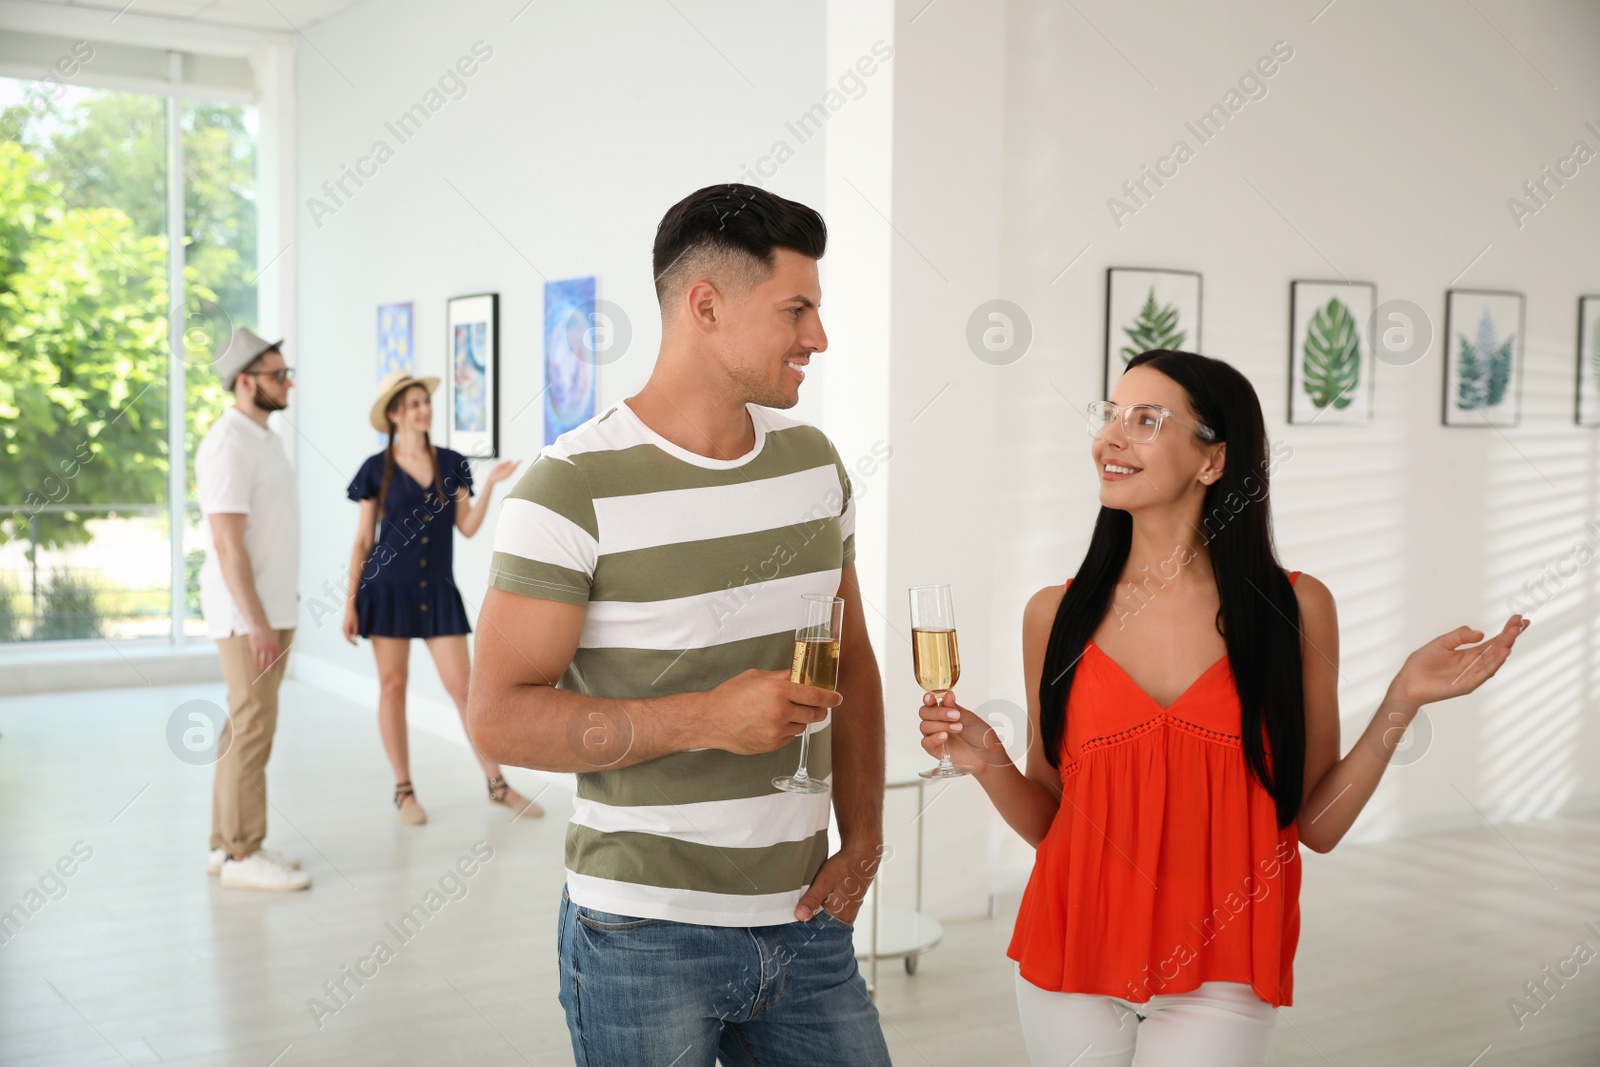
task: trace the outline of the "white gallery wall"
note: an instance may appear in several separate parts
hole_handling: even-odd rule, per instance
[[[500,293],[501,455],[530,462],[543,444],[543,282],[595,274],[599,296],[623,311],[631,337],[625,352],[598,370],[598,410],[638,390],[648,375],[661,334],[649,260],[656,224],[667,208],[697,187],[732,179],[786,138],[794,151],[764,184],[788,197],[820,205],[824,156],[820,136],[803,142],[784,126],[813,106],[822,90],[823,18],[817,2],[764,11],[721,3],[635,4],[424,3],[363,3],[311,28],[299,53],[299,239],[291,254],[300,279],[300,348],[295,410],[306,531],[296,672],[375,706],[377,691],[370,647],[351,648],[339,634],[339,604],[358,511],[344,490],[362,460],[380,447],[366,417],[375,389],[376,306],[413,301],[419,374],[445,375],[446,300],[455,294]],[[462,737],[420,642],[412,660],[413,723]],[[475,539],[456,538],[455,577],[474,619],[485,588],[493,534],[493,514]],[[419,131],[400,130],[399,117],[417,104],[435,107]],[[446,444],[444,387],[435,397],[435,443]],[[798,417],[819,421],[820,389],[804,399]],[[370,177],[338,188],[339,178],[360,166]]]
[[[1028,595],[1073,574],[1094,521],[1098,490],[1079,411],[1101,393],[1107,266],[1163,267],[1204,273],[1202,352],[1232,361],[1257,385],[1272,438],[1294,449],[1273,480],[1279,558],[1324,580],[1339,602],[1344,745],[1350,746],[1409,649],[1462,623],[1497,630],[1523,586],[1563,563],[1600,513],[1600,433],[1572,425],[1577,296],[1600,291],[1600,163],[1585,165],[1519,226],[1506,202],[1583,140],[1599,153],[1600,63],[1592,57],[1600,11],[1578,0],[1540,5],[1419,3],[1392,9],[1350,0],[1218,5],[877,0],[771,5],[698,2],[556,5],[365,3],[311,28],[298,57],[300,380],[295,412],[306,530],[299,675],[376,702],[370,650],[344,644],[325,582],[340,590],[356,516],[343,487],[377,441],[364,419],[373,389],[376,305],[413,300],[421,372],[443,374],[445,298],[487,290],[501,293],[503,454],[531,460],[542,440],[542,281],[590,274],[631,319],[630,350],[599,374],[601,408],[642,385],[660,337],[647,261],[655,224],[666,207],[701,184],[744,179],[821,208],[831,225],[822,311],[831,338],[795,414],[823,425],[851,465],[887,444],[893,458],[858,468],[863,589],[887,688],[891,770],[897,778],[928,761],[916,744],[904,587],[929,580],[954,584],[964,651],[963,704],[1021,708],[1020,614]],[[1512,662],[1479,694],[1428,709],[1429,736],[1392,769],[1354,834],[1377,836],[1540,816],[1597,802],[1600,561],[1552,584]],[[1431,319],[1432,351],[1412,366],[1377,366],[1375,421],[1363,426],[1286,425],[1290,280],[1343,278],[1376,283],[1379,300],[1409,299]],[[983,913],[993,892],[1016,892],[1032,858],[967,781],[931,786],[921,821],[906,790],[890,799],[887,892],[906,892],[917,826],[926,834],[928,908],[946,919]],[[1500,430],[1440,427],[1444,293],[1451,286],[1526,292],[1527,351],[1520,426]],[[1032,339],[1023,358],[1001,367],[977,358],[967,338],[972,312],[997,297],[1021,307]],[[386,128],[480,40],[493,53],[404,145]],[[1293,53],[1207,143],[1186,129],[1275,48]],[[382,139],[395,151],[330,214],[305,204]],[[493,519],[475,541],[457,540],[456,578],[473,614],[485,584]],[[452,729],[421,647],[413,652],[414,722]],[[1123,189],[1185,138],[1194,156],[1137,204]],[[825,134],[799,138],[792,123],[819,102],[829,109]]]
[[[1497,632],[1533,583],[1561,570],[1510,663],[1477,694],[1426,709],[1432,739],[1420,721],[1351,839],[1546,815],[1600,801],[1600,533],[1584,524],[1600,517],[1600,431],[1574,426],[1577,297],[1600,292],[1600,162],[1584,165],[1519,225],[1507,203],[1581,142],[1600,154],[1600,9],[1589,3],[1369,3],[1062,4],[1041,0],[1011,4],[1004,125],[1003,295],[1027,310],[1034,332],[1031,352],[1001,373],[995,423],[1002,455],[990,504],[995,575],[993,662],[1003,680],[1021,676],[1015,621],[1032,591],[1071,576],[1087,546],[1098,497],[1079,410],[1102,391],[1106,267],[1158,267],[1203,272],[1203,352],[1239,366],[1260,394],[1271,439],[1293,448],[1271,484],[1279,560],[1325,581],[1338,602],[1343,746],[1354,744],[1409,650],[1462,624]],[[1342,278],[1376,283],[1379,301],[1411,300],[1432,320],[1433,348],[1415,365],[1377,365],[1375,421],[1365,426],[1287,426],[1290,280]],[[1444,292],[1451,286],[1525,292],[1527,344],[1520,426],[1506,429],[1441,427]],[[1291,54],[1206,143],[1188,129],[1276,47]],[[1184,140],[1194,154],[1172,177],[1133,200],[1123,189]]]

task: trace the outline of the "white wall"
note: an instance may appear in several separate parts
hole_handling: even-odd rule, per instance
[[[1000,232],[1003,185],[1002,141],[1008,21],[1003,5],[970,3],[928,7],[926,0],[902,0],[893,4],[896,24],[890,321],[890,424],[895,451],[888,497],[888,583],[884,607],[891,621],[884,646],[890,764],[926,769],[933,760],[921,750],[918,710],[923,695],[913,678],[907,588],[917,584],[950,583],[963,653],[957,695],[967,707],[979,707],[1006,687],[988,650],[1000,641],[994,625],[1015,631],[992,610],[996,557],[987,519],[996,472],[1007,462],[998,448],[995,368],[975,358],[964,337],[971,310],[998,294],[1003,266]],[[971,777],[927,786],[925,908],[949,918],[982,915],[989,906],[993,844],[1002,839],[999,820]],[[916,811],[898,805],[886,809],[886,838],[906,857]]]
[[[796,143],[793,156],[763,184],[783,195],[820,206],[824,157],[822,138],[800,143],[783,126],[811,106],[823,90],[824,33],[820,2],[759,9],[727,2],[531,4],[520,1],[444,4],[363,3],[310,29],[299,56],[299,237],[292,254],[301,285],[299,385],[291,418],[299,433],[302,501],[308,521],[300,586],[305,600],[297,642],[299,674],[376,703],[376,677],[368,647],[350,648],[338,633],[339,616],[315,610],[325,581],[341,588],[357,514],[344,489],[363,459],[378,448],[366,416],[375,387],[375,308],[380,303],[413,300],[420,373],[444,375],[445,302],[453,294],[500,292],[502,455],[530,460],[542,444],[542,368],[542,281],[597,274],[600,295],[625,309],[633,339],[622,359],[599,369],[600,408],[636,391],[648,375],[659,341],[659,318],[651,280],[650,255],[656,224],[670,205],[698,187],[735,178],[784,138]],[[386,128],[480,40],[493,53],[412,139],[403,144]],[[369,152],[380,138],[395,152],[335,213],[314,220],[307,197],[333,204],[320,188]],[[473,616],[487,582],[494,513],[475,540],[456,539],[456,578]],[[420,644],[413,651],[414,722],[459,734]],[[814,386],[795,414],[820,422],[821,389]],[[435,440],[444,444],[443,389],[436,403]]]
[[[442,373],[445,297],[491,288],[501,292],[506,453],[529,459],[540,444],[540,408],[512,416],[540,387],[540,282],[588,273],[632,316],[633,348],[601,375],[601,406],[637,389],[659,340],[647,261],[654,225],[669,204],[701,184],[743,177],[823,209],[833,237],[822,277],[831,344],[797,414],[825,426],[849,462],[885,437],[895,456],[865,480],[861,568],[886,679],[892,769],[917,767],[904,586],[939,579],[955,585],[966,654],[962,701],[1024,703],[1018,634],[1025,598],[1073,573],[1088,540],[1098,496],[1077,411],[1101,390],[1106,266],[1163,266],[1204,272],[1204,352],[1232,360],[1257,384],[1272,435],[1295,449],[1273,482],[1280,558],[1328,583],[1340,606],[1345,745],[1352,743],[1408,649],[1463,622],[1493,631],[1511,611],[1506,600],[1566,553],[1600,511],[1600,436],[1571,426],[1575,297],[1599,291],[1600,163],[1590,164],[1519,230],[1505,201],[1581,138],[1600,151],[1600,67],[1591,56],[1600,14],[1584,3],[1373,6],[1231,2],[1223,13],[1166,2],[846,0],[777,6],[707,3],[548,5],[362,5],[312,29],[299,58],[301,201],[367,149],[477,39],[495,50],[467,87],[320,228],[302,208],[295,258],[301,284],[298,420],[304,501],[315,522],[301,582],[308,600],[345,565],[355,514],[342,489],[375,441],[363,418],[373,386],[374,306],[415,300],[423,372]],[[1538,611],[1512,662],[1479,694],[1430,709],[1433,737],[1422,759],[1392,769],[1356,832],[1373,836],[1531,816],[1597,803],[1600,563],[1584,569]],[[1377,283],[1380,300],[1409,298],[1433,316],[1434,350],[1413,367],[1378,366],[1376,421],[1365,427],[1286,426],[1289,281],[1343,276]],[[1525,291],[1528,341],[1521,426],[1505,430],[1440,428],[1442,308],[1449,285]],[[929,909],[947,919],[982,912],[990,889],[1015,890],[1032,857],[965,781],[934,801],[927,818]],[[1278,40],[1295,53],[1213,141],[1119,228],[1105,202],[1163,153]],[[1034,336],[1024,359],[998,368],[975,358],[965,336],[972,311],[997,296],[1023,307]],[[301,625],[302,674],[376,696],[369,656],[305,614]],[[895,51],[819,136],[800,144],[788,128],[879,38]],[[458,547],[457,580],[470,599],[486,584],[489,533]],[[909,857],[914,811],[897,795],[886,820],[897,855]],[[441,696],[426,668],[415,671],[414,695]],[[780,167],[763,161],[781,140],[794,152]],[[898,858],[885,877],[895,895],[906,887]]]
[[[1505,201],[1581,139],[1600,152],[1600,68],[1589,45],[1600,35],[1600,9],[1577,1],[1541,5],[1422,3],[1398,5],[1232,2],[1222,14],[1212,5],[1027,2],[1011,3],[1005,117],[1004,293],[1028,310],[1035,347],[1001,376],[997,424],[1004,463],[994,495],[995,670],[1020,700],[1019,610],[1032,591],[1070,576],[1083,556],[1097,507],[1097,487],[1077,409],[1101,392],[1107,266],[1166,267],[1204,272],[1203,351],[1240,366],[1261,395],[1271,437],[1294,447],[1272,485],[1279,558],[1324,580],[1338,601],[1342,644],[1340,697],[1346,749],[1370,719],[1389,680],[1412,648],[1463,623],[1496,632],[1513,610],[1506,601],[1584,537],[1583,523],[1600,515],[1600,433],[1573,426],[1576,297],[1600,291],[1600,163],[1591,163],[1519,230]],[[1477,694],[1428,708],[1433,742],[1420,761],[1392,768],[1354,833],[1355,838],[1474,824],[1533,816],[1600,802],[1596,683],[1600,678],[1600,562],[1583,569],[1539,611],[1509,664]],[[1430,354],[1415,366],[1377,366],[1376,420],[1368,426],[1286,426],[1289,282],[1342,276],[1377,283],[1379,300],[1411,299],[1431,315],[1435,338]],[[1452,285],[1526,292],[1528,352],[1520,426],[1511,430],[1441,428],[1443,293]],[[1183,126],[1217,101],[1275,41],[1289,42],[1294,58],[1134,215],[1115,225],[1106,201],[1181,138],[1199,145]]]

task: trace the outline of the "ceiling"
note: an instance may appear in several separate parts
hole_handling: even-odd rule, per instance
[[[80,0],[44,0],[60,7],[119,13],[128,13],[200,23],[291,32],[304,29],[360,2],[360,0],[135,0],[131,3],[87,2]]]

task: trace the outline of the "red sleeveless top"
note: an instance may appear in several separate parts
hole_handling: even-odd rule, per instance
[[[1079,660],[1069,697],[1060,765],[1064,799],[1040,846],[1006,955],[1019,963],[1022,977],[1045,990],[1111,995],[1136,1003],[1158,994],[1194,991],[1205,980],[1248,983],[1262,1000],[1275,1007],[1292,1004],[1292,962],[1298,939],[1301,871],[1297,822],[1279,831],[1274,800],[1250,771],[1242,746],[1241,705],[1226,654],[1164,710],[1091,640]]]

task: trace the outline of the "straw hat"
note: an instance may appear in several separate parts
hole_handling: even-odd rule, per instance
[[[412,385],[422,385],[430,396],[436,391],[441,380],[437,377],[415,377],[403,369],[390,372],[379,384],[378,394],[371,409],[370,416],[371,425],[380,432],[388,433],[390,426],[386,413],[391,400]]]

